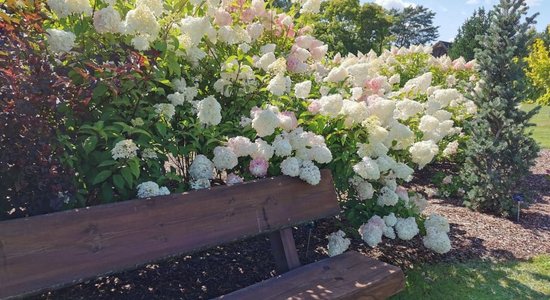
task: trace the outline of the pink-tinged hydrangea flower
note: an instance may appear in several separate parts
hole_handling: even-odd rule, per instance
[[[381,242],[384,231],[386,227],[385,223],[383,219],[376,215],[371,217],[368,222],[362,225],[359,229],[359,233],[364,241],[371,247],[374,247]]]
[[[226,11],[222,8],[221,8],[217,10],[214,15],[214,23],[219,26],[225,26],[232,25],[233,21],[231,15]]]
[[[230,186],[231,185],[239,184],[244,182],[244,179],[240,176],[239,176],[234,173],[230,173],[229,175],[228,173],[226,180],[226,184]]]
[[[250,163],[249,168],[249,172],[250,170],[251,174],[257,177],[264,177],[267,175],[267,171],[269,166],[269,162],[264,159],[259,157],[260,158],[253,159]]]
[[[285,111],[278,114],[279,122],[280,122],[279,126],[283,129],[287,131],[291,131],[297,128],[298,126],[298,122],[294,112],[289,111]]]
[[[308,111],[313,114],[316,114],[320,112],[321,108],[321,104],[318,100],[314,100],[313,102],[312,100],[308,106]]]

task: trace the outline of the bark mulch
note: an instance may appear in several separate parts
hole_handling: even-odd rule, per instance
[[[550,150],[542,150],[535,166],[532,170],[532,175],[525,181],[536,194],[534,203],[522,209],[519,222],[471,211],[461,205],[460,201],[432,198],[425,214],[438,213],[448,218],[451,225],[450,235],[453,248],[449,253],[441,255],[425,249],[419,236],[410,241],[384,239],[383,243],[376,248],[371,248],[364,244],[357,236],[353,236],[351,248],[371,257],[408,269],[423,263],[449,262],[462,261],[474,258],[484,258],[497,260],[516,259],[526,259],[541,253],[550,253],[550,181],[548,174],[550,167]],[[32,297],[28,299],[207,299],[228,293],[276,275],[275,266],[271,257],[269,241],[264,235],[247,240],[233,243],[143,266],[137,269],[99,278],[80,284]],[[306,264],[326,257],[326,236],[332,232],[348,226],[344,220],[333,218],[316,222],[314,227],[302,226],[295,228],[295,237],[301,261]]]

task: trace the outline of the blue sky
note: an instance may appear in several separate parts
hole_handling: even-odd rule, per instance
[[[427,7],[436,13],[434,24],[440,26],[439,31],[440,36],[438,40],[451,41],[455,36],[459,28],[467,18],[471,16],[478,7],[483,6],[488,10],[492,8],[499,0],[360,0],[363,2],[375,2],[386,8],[394,8],[401,9],[406,6],[411,5],[421,5]],[[550,22],[550,0],[526,0],[530,8],[530,14],[541,12],[537,19],[537,24],[536,26],[538,31],[543,31]]]

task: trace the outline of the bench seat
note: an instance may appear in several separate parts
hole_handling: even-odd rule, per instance
[[[260,299],[269,300],[294,299],[384,299],[404,289],[404,276],[402,271],[397,267],[373,259],[354,251],[350,251],[343,254],[300,267],[278,276],[223,296],[216,299],[221,300],[255,300]]]

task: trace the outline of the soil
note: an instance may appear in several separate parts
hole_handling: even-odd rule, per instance
[[[453,248],[450,252],[440,255],[425,248],[419,235],[410,241],[385,239],[377,248],[370,248],[357,237],[352,237],[352,244],[350,248],[370,256],[406,269],[413,268],[423,263],[452,262],[478,258],[498,260],[517,259],[527,259],[541,253],[550,253],[550,150],[542,150],[529,178],[525,182],[536,196],[533,204],[522,208],[519,221],[501,218],[472,211],[462,206],[460,200],[445,200],[432,197],[425,214],[438,213],[448,218],[451,225],[450,235]],[[263,235],[254,238],[146,265],[137,269],[99,278],[69,287],[28,298],[34,299],[207,299],[225,294],[277,275],[270,251],[270,241]],[[294,233],[301,262],[307,264],[327,257],[326,250],[326,235],[347,226],[345,220],[333,218],[317,221],[314,227],[302,226],[296,227]],[[421,181],[417,188],[431,189],[430,184]]]

